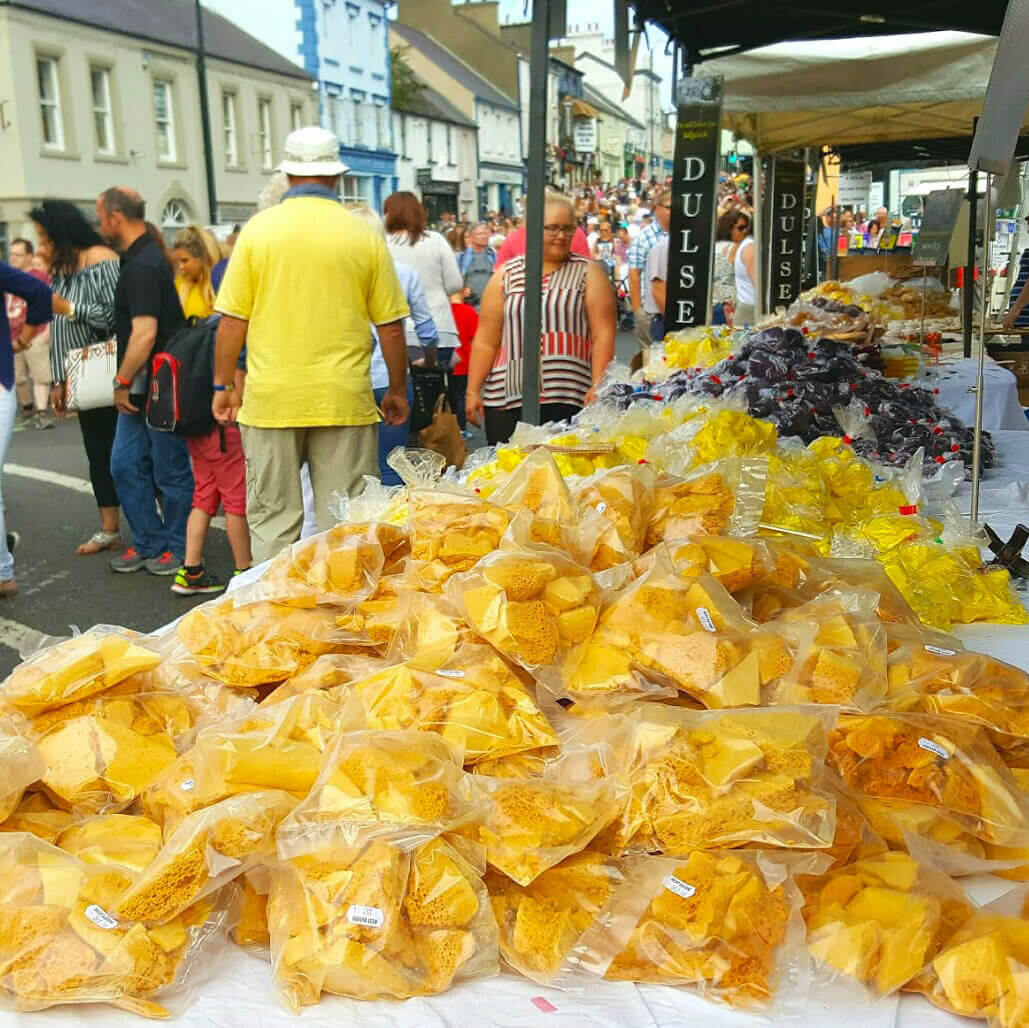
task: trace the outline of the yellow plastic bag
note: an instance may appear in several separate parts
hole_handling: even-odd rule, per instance
[[[16,809],[26,788],[36,782],[46,772],[46,764],[42,755],[32,742],[19,733],[13,722],[0,719],[0,822],[6,821]]]
[[[603,571],[635,559],[643,550],[649,525],[653,517],[655,473],[648,465],[637,465],[602,471],[582,481],[576,488],[572,497],[576,508],[578,522],[581,526],[579,545],[572,547],[573,554],[592,571]]]
[[[44,792],[27,792],[7,819],[0,824],[0,832],[28,833],[48,843],[54,843],[59,835],[74,824],[74,817],[71,813],[56,806]]]
[[[768,1009],[780,999],[804,1002],[796,991],[805,978],[804,927],[800,914],[801,895],[794,882],[794,867],[813,870],[824,866],[825,858],[817,855],[787,855],[741,850],[737,851],[695,851],[684,860],[648,857],[635,866],[601,918],[576,945],[585,968],[608,979],[690,987],[707,999],[743,1010]]]
[[[1004,766],[984,730],[965,721],[937,715],[880,713],[866,716],[841,716],[830,737],[827,762],[841,777],[850,792],[880,800],[920,804],[933,809],[983,841],[1012,846],[1029,845],[1029,802]]]
[[[805,881],[806,903],[804,910],[808,947],[824,979],[863,984],[873,996],[886,996],[904,987],[930,963],[972,912],[960,888],[944,874],[920,864],[906,854],[894,852],[872,857],[830,873],[823,878]]]
[[[246,871],[274,855],[276,830],[280,822],[295,806],[296,798],[285,792],[269,790],[231,797],[188,816],[168,835],[158,855],[128,889],[118,896],[110,912],[116,917],[157,925],[166,924],[199,900],[211,894]]]
[[[627,879],[618,861],[597,851],[585,850],[568,857],[523,887],[498,871],[488,870],[485,880],[499,931],[500,952],[506,964],[519,974],[546,986],[553,982],[572,953],[577,942],[604,909],[614,893]]]
[[[411,569],[416,587],[431,592],[439,592],[453,574],[468,570],[483,557],[497,549],[510,520],[510,514],[502,508],[485,500],[463,494],[418,489],[410,493],[410,532],[412,556]]]
[[[142,639],[122,629],[99,626],[83,634],[43,650],[15,668],[3,684],[0,697],[28,716],[34,716],[50,709],[91,696],[115,685],[132,675],[151,670],[161,662],[161,655],[144,645]]]
[[[440,839],[433,839],[409,853],[378,839],[356,848],[337,842],[304,848],[279,864],[271,873],[268,915],[274,976],[281,997],[292,1010],[317,1002],[323,992],[363,999],[404,998],[441,992],[457,981],[496,974],[498,969],[497,931],[487,894],[477,871],[452,847]]]
[[[337,839],[352,847],[372,838],[388,838],[395,843],[413,845],[476,819],[482,804],[461,764],[463,757],[438,735],[417,731],[356,731],[342,735],[324,755],[318,778],[306,798],[282,825],[278,843],[280,855],[287,856],[311,841]]]
[[[463,754],[466,767],[487,760],[558,744],[556,735],[525,685],[493,650],[485,646],[472,644],[461,647],[451,658],[432,671],[419,667],[417,662],[394,665],[352,684],[347,691],[363,705],[365,728],[390,731],[412,729],[436,733]]]
[[[715,848],[744,844],[804,848],[826,848],[834,842],[835,800],[818,782],[835,713],[832,708],[806,707],[757,708],[715,711],[693,711],[654,704],[642,704],[626,717],[631,739],[628,756],[621,758],[628,769],[630,796],[622,814],[603,839],[605,850],[615,854],[636,851],[682,854],[697,848]]]
[[[171,1013],[164,1005],[184,983],[191,968],[203,959],[225,928],[228,918],[227,905],[204,902],[189,907],[157,928],[120,917],[112,911],[131,877],[120,868],[86,863],[27,834],[0,835],[0,862],[5,870],[0,887],[0,997],[20,1011],[37,1010],[60,1004],[102,1002],[149,1017],[166,1018]]]
[[[134,875],[142,873],[156,857],[162,845],[161,826],[147,817],[128,814],[108,814],[91,818],[87,821],[68,827],[57,836],[55,845],[86,863],[119,867]]]
[[[504,655],[524,667],[539,680],[556,685],[560,679],[562,665],[575,662],[575,653],[594,631],[600,606],[601,591],[588,571],[550,546],[503,549],[482,559],[473,571],[455,577],[448,583],[447,595],[477,632]]]
[[[528,779],[495,779],[477,774],[475,782],[488,798],[488,807],[480,829],[480,837],[486,849],[487,863],[521,885],[525,885],[569,856],[583,849],[617,817],[625,801],[625,787],[616,776],[605,774],[603,764],[611,756],[598,748],[567,749],[561,757],[548,763],[542,776]]]

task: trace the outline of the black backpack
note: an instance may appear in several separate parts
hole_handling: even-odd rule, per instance
[[[154,354],[145,414],[147,423],[152,429],[188,436],[199,436],[209,434],[217,426],[212,413],[215,340],[218,319],[190,319],[190,323],[172,336],[161,351]]]

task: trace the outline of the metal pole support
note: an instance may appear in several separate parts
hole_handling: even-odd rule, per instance
[[[551,0],[533,0],[530,58],[529,148],[527,168],[525,298],[523,310],[522,335],[523,376],[522,385],[522,420],[530,424],[540,423],[543,243],[546,141],[546,115],[549,62],[549,37]]]
[[[970,519],[974,527],[978,523],[979,499],[981,474],[980,465],[981,455],[986,324],[989,299],[988,276],[992,234],[989,230],[992,219],[992,204],[991,200],[992,174],[987,171],[984,201],[983,242],[983,251],[981,277],[982,298],[981,302],[977,380],[975,388],[976,401],[973,454],[972,489]]]

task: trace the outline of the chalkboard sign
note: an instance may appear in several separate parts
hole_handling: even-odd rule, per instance
[[[804,201],[806,168],[803,160],[774,157],[772,167],[772,213],[769,237],[770,302],[767,309],[790,305],[799,296],[802,268],[801,255],[804,227]]]
[[[954,232],[961,203],[965,195],[963,190],[939,190],[931,193],[926,197],[924,214],[919,232],[915,240],[912,252],[912,263],[921,266],[943,266],[948,258],[951,240]]]

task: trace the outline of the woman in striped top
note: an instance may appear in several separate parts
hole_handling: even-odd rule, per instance
[[[65,360],[70,351],[114,338],[114,294],[121,266],[116,253],[107,247],[76,205],[61,200],[45,200],[30,212],[39,240],[39,251],[49,260],[52,279],[54,318],[51,331],[52,407],[59,412],[65,409]],[[119,502],[109,465],[117,421],[112,391],[112,406],[78,412],[78,421],[88,459],[92,488],[100,511],[101,528],[77,548],[77,554],[87,555],[121,547]]]
[[[1021,253],[1018,272],[1010,294],[1010,307],[1008,313],[1003,322],[1003,327],[1008,329],[1019,328],[1029,328],[1029,246]],[[1029,224],[1029,216],[1025,220]]]
[[[590,401],[614,353],[616,322],[615,298],[610,281],[600,265],[570,252],[576,226],[574,207],[564,196],[548,195],[544,211],[543,296],[540,372],[540,412],[542,422],[566,420]],[[489,445],[508,441],[522,413],[523,342],[523,312],[525,296],[525,256],[510,259],[494,273],[483,294],[479,322],[470,359],[466,403],[466,417],[476,425],[484,424]]]

